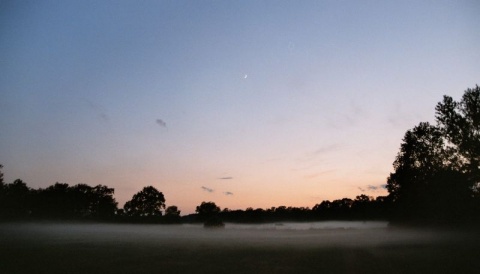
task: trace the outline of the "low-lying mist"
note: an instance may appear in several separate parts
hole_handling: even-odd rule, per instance
[[[180,244],[184,245],[209,244],[214,246],[243,245],[267,245],[277,246],[285,244],[298,247],[351,246],[372,246],[415,243],[438,242],[452,239],[454,232],[422,229],[401,229],[389,227],[387,222],[355,222],[332,221],[326,222],[251,224],[239,224],[227,223],[225,228],[206,228],[198,224],[170,225],[118,224],[69,224],[61,223],[5,224],[0,227],[1,234],[0,240],[20,239],[34,243],[44,240],[56,242],[77,243],[110,243],[167,244]]]
[[[201,225],[186,224],[180,225],[99,224],[77,223],[72,224],[40,223],[0,224],[0,262],[2,273],[158,273],[321,273],[442,273],[449,272],[474,273],[480,266],[478,259],[479,236],[476,231],[433,229],[410,229],[390,227],[386,222],[314,222],[309,223],[241,224],[226,223],[225,228],[205,228]]]

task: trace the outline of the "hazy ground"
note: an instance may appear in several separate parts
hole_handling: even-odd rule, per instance
[[[480,233],[472,230],[416,230],[388,228],[385,223],[353,223],[330,222],[324,223],[249,225],[227,225],[225,229],[206,229],[198,225],[127,225],[105,224],[0,224],[0,273],[188,273],[414,273],[478,273],[480,266]]]

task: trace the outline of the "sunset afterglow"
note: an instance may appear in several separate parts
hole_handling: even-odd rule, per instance
[[[152,185],[165,194],[166,205],[177,205],[184,215],[193,212],[202,201],[213,201],[223,209],[267,208],[277,206],[311,207],[322,201],[366,194],[370,196],[387,195],[385,184],[405,131],[424,121],[434,122],[435,106],[446,93],[458,99],[465,89],[479,83],[480,3],[475,1],[144,1],[8,1],[0,4],[0,137],[0,159],[7,183],[21,177],[30,187],[43,188],[55,183],[106,185],[115,189],[115,197],[120,207],[144,186]]]

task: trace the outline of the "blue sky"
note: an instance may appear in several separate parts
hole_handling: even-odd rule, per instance
[[[266,207],[284,205],[311,207],[325,199],[351,197],[363,193],[374,196],[387,194],[381,187],[388,176],[405,131],[422,121],[433,121],[435,104],[446,94],[459,98],[465,89],[479,84],[480,62],[480,3],[475,1],[293,1],[0,1],[0,157],[7,183],[19,177],[32,187],[45,187],[56,182],[98,184],[114,187],[120,206],[144,186],[153,185],[165,194],[167,205],[176,205],[185,213],[190,213],[203,201],[214,201],[223,208]]]

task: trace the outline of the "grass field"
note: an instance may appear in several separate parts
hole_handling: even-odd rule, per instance
[[[462,231],[397,229],[393,228],[349,229],[309,229],[305,230],[255,229],[251,227],[244,229],[229,228],[217,230],[194,225],[127,225],[105,224],[0,224],[0,274],[16,273],[212,273],[480,273],[480,234],[472,230]]]

